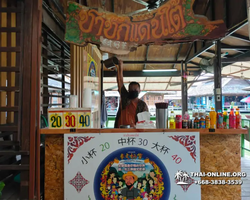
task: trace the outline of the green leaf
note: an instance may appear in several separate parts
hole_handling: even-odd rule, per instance
[[[2,191],[5,185],[4,182],[0,182],[0,193]]]
[[[193,24],[188,24],[185,29],[185,32],[189,34],[189,35],[193,35],[193,36],[197,35],[201,35],[201,33],[204,27],[203,25],[192,23]]]
[[[68,7],[68,12],[70,13],[76,11],[76,10],[78,7],[78,6],[72,3],[70,3]]]
[[[2,191],[5,186],[4,182],[0,182],[0,198],[2,195]]]
[[[185,16],[185,19],[188,21],[192,20],[192,17],[188,16]]]

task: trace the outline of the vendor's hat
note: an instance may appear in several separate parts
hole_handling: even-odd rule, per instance
[[[123,175],[123,179],[125,180],[126,176],[132,176],[136,182],[138,178],[132,171],[128,171],[127,173]]]

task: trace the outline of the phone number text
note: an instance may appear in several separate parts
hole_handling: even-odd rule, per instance
[[[194,182],[196,183],[194,184],[201,185],[242,185],[243,183],[243,181],[241,180],[199,180]]]

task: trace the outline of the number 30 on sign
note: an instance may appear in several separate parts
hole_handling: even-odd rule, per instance
[[[77,112],[73,112],[69,111],[70,112],[64,112],[64,128],[67,129],[76,128],[77,126],[77,120],[76,122],[77,118]]]

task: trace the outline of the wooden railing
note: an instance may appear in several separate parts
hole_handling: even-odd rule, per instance
[[[0,3],[0,43],[0,110],[0,181],[3,181],[7,185],[12,182],[14,177],[19,173],[19,170],[28,170],[28,165],[20,167],[21,160],[16,158],[16,155],[20,155],[26,152],[19,152],[20,138],[20,122],[21,103],[20,99],[21,81],[21,43],[22,30],[21,26],[22,20],[22,10],[23,2],[12,0],[1,0]]]
[[[242,119],[242,127],[244,128],[248,128],[248,134],[242,135],[241,140],[241,150],[242,148],[241,156],[244,157],[246,155],[250,156],[250,119]],[[248,145],[245,144],[249,143],[248,144]]]

